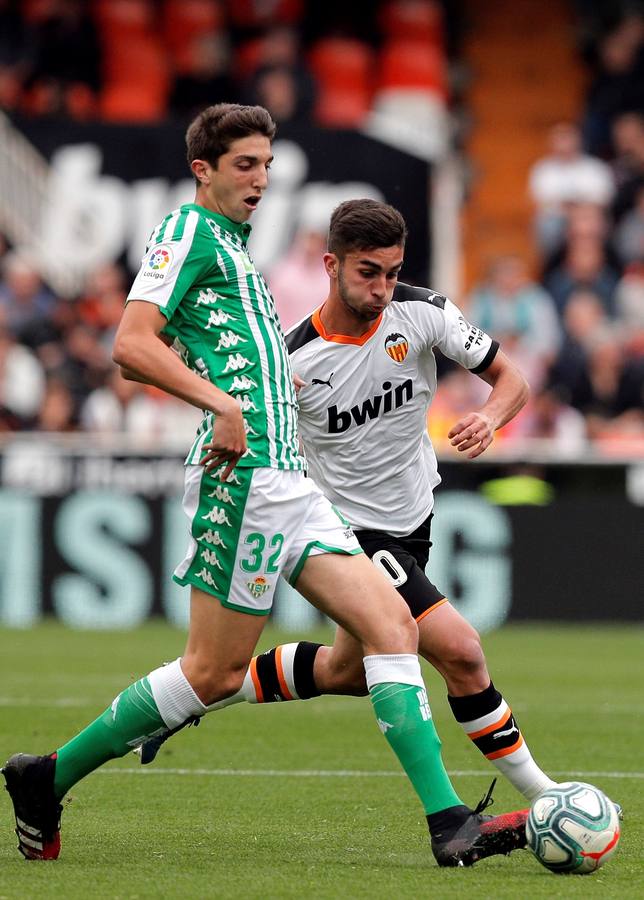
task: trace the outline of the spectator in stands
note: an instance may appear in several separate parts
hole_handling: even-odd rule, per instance
[[[300,36],[296,29],[286,26],[276,26],[267,30],[260,42],[258,56],[244,90],[245,102],[266,106],[279,123],[294,120],[304,120],[310,118],[316,97],[316,88],[314,79],[302,58]]]
[[[4,312],[0,318],[0,430],[19,430],[31,427],[33,421],[36,417],[43,397],[45,379],[41,365],[31,351],[17,342],[6,324]]]
[[[624,331],[626,343],[639,353],[644,355],[644,260],[640,259],[629,266],[617,285],[615,293],[615,301],[618,320]]]
[[[594,204],[605,208],[613,198],[614,184],[609,166],[602,161],[582,152],[581,133],[578,126],[569,122],[562,122],[552,128],[549,137],[550,153],[535,163],[529,174],[529,189],[536,206],[536,228],[537,240],[543,251],[550,252],[561,242],[566,222],[567,212],[571,204]]]
[[[588,361],[587,383],[583,386],[586,392],[582,397],[579,406],[587,417],[590,437],[599,437],[612,421],[625,416],[625,423],[628,430],[644,428],[644,357],[631,358],[625,354],[621,336],[615,329],[609,329],[599,335],[591,346]]]
[[[97,330],[77,322],[64,332],[62,343],[63,358],[61,366],[50,373],[61,378],[69,388],[74,398],[75,405],[78,409],[90,392],[104,383],[107,376],[113,367],[110,354],[102,345]]]
[[[19,11],[16,0],[0,0],[0,109],[13,110],[19,105],[23,85],[32,64],[34,48],[30,33]]]
[[[544,277],[544,285],[554,301],[559,314],[563,315],[570,296],[575,289],[582,288],[590,289],[600,297],[608,314],[614,315],[614,293],[620,274],[608,261],[606,251],[600,239],[589,236],[575,239],[569,243],[561,263]]]
[[[50,0],[46,15],[37,22],[34,28],[35,52],[32,66],[25,87],[32,90],[32,108],[41,113],[56,114],[67,109],[67,95],[80,86],[97,93],[101,83],[101,48],[95,24],[86,4],[79,0]]]
[[[520,257],[510,255],[497,258],[490,267],[486,281],[475,289],[470,299],[469,315],[482,329],[501,342],[507,354],[520,365],[533,389],[537,389],[542,383],[547,369],[559,350],[562,334],[552,299],[544,289],[530,279],[524,262]]]
[[[47,378],[44,395],[38,413],[36,424],[37,430],[44,432],[69,432],[77,430],[78,425],[77,412],[77,405],[72,392],[64,379],[57,376],[52,376]]]
[[[263,106],[269,110],[273,119],[280,125],[287,123],[309,122],[312,114],[313,92],[305,85],[291,67],[279,65],[262,66],[255,74],[249,99],[250,103]]]
[[[612,165],[617,191],[613,206],[613,215],[616,222],[620,221],[624,214],[634,206],[636,196],[644,183],[644,112],[629,112],[618,117],[613,124],[612,134],[613,138],[614,158]]]
[[[126,433],[131,435],[150,436],[155,435],[156,406],[154,402],[146,393],[142,385],[136,382],[123,379],[119,371],[115,369],[110,372],[106,384],[92,391],[81,406],[80,421],[83,429],[99,433],[110,434]]]
[[[190,68],[175,77],[174,83],[169,102],[170,109],[177,115],[190,118],[207,106],[222,102],[236,102],[238,97],[238,89],[229,72],[230,60],[230,52],[226,36],[220,33],[200,35],[192,41],[190,47]]]
[[[605,157],[610,151],[611,124],[619,114],[632,110],[644,110],[644,58],[643,49],[644,31],[641,12],[636,12],[621,19],[615,28],[600,38],[595,65],[595,75],[587,95],[583,127],[585,146],[590,153]]]
[[[184,452],[190,445],[200,418],[200,412],[189,405],[133,381],[124,380],[117,368],[109,373],[105,384],[91,392],[81,407],[80,424],[85,431],[103,435],[115,435],[124,434],[136,439],[139,444],[173,446]]]
[[[89,274],[84,292],[78,303],[78,315],[85,324],[97,330],[100,342],[107,353],[111,354],[115,333],[121,318],[126,296],[126,283],[127,277],[121,266],[114,263],[104,263]]]
[[[615,236],[615,246],[622,263],[626,265],[637,262],[644,262],[644,179],[636,192],[634,207],[624,215],[616,229]]]
[[[547,384],[558,392],[559,396],[574,407],[582,406],[586,387],[589,350],[599,335],[605,332],[609,323],[601,298],[590,290],[578,289],[572,292],[564,312],[564,341],[548,375]]]
[[[556,387],[550,386],[533,395],[521,419],[521,437],[527,439],[547,440],[549,451],[556,453],[558,457],[574,458],[579,457],[587,447],[587,430],[585,418],[578,410],[568,404],[563,393]]]
[[[282,326],[286,330],[317,307],[328,292],[328,277],[321,257],[326,251],[326,232],[312,227],[303,227],[298,230],[290,249],[268,274],[269,285],[273,294]]]
[[[13,333],[20,337],[22,331],[29,328],[36,319],[47,318],[51,312],[55,302],[54,296],[44,285],[36,268],[27,254],[16,250],[7,252],[3,259],[3,278],[0,284],[0,308],[4,309],[6,325]]]

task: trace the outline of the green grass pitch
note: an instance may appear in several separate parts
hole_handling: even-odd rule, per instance
[[[623,838],[616,858],[592,876],[555,876],[543,869],[527,851],[486,860],[467,870],[439,870],[433,861],[421,808],[375,724],[368,699],[334,698],[261,707],[242,705],[210,715],[198,727],[184,731],[165,746],[154,764],[142,770],[133,754],[114,762],[76,786],[63,816],[63,854],[56,863],[27,863],[17,854],[9,796],[0,792],[0,900],[43,898],[437,898],[641,898],[644,894],[644,709],[642,675],[643,629],[635,627],[616,628],[513,626],[484,638],[493,678],[514,709],[536,758],[555,777],[592,781],[624,806]],[[126,684],[182,651],[183,635],[160,622],[126,633],[80,633],[49,623],[27,632],[0,631],[0,762],[15,751],[51,751],[100,712]],[[427,667],[427,683],[448,769],[463,800],[473,805],[483,795],[495,771],[466,740],[447,709],[442,681]],[[498,781],[494,811],[522,807],[522,799],[506,782]],[[288,637],[267,629],[261,649]],[[316,638],[328,641],[331,633],[323,631]]]

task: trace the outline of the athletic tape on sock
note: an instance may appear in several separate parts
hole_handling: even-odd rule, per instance
[[[425,687],[418,658],[415,654],[399,654],[395,655],[375,655],[367,656],[363,658],[367,684],[369,691],[376,685],[386,683],[396,683],[416,686],[421,688]]]

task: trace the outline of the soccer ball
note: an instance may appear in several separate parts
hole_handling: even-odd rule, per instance
[[[527,844],[540,862],[551,871],[558,873],[590,874],[606,863],[616,851],[620,836],[619,819],[613,803],[597,788],[589,784],[578,782],[565,782],[554,786],[540,795],[533,804],[526,823]]]

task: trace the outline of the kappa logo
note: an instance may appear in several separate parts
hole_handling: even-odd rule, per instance
[[[224,524],[230,527],[232,523],[230,521],[224,509],[213,505],[213,508],[206,514],[201,517],[201,519],[211,522],[213,524],[223,525]]]
[[[406,357],[409,349],[408,339],[403,335],[399,333],[392,333],[385,338],[384,346],[387,353],[396,363],[401,364]]]
[[[236,391],[248,391],[258,387],[258,385],[256,381],[246,375],[238,376],[236,375],[227,391],[229,393]]]
[[[200,556],[207,564],[215,567],[221,571],[223,571],[223,568],[219,559],[214,551],[204,548],[201,553]]]
[[[225,504],[229,504],[235,507],[237,506],[228,488],[220,484],[217,484],[212,492],[208,493],[208,498],[215,499]]]
[[[331,435],[346,432],[354,421],[357,426],[362,426],[367,422],[401,407],[413,398],[413,384],[411,379],[407,379],[394,387],[390,381],[383,382],[382,387],[385,392],[383,395],[378,394],[359,405],[357,404],[345,411],[339,410],[336,404],[328,409],[328,431]]]
[[[334,373],[332,372],[329,376],[328,380],[324,380],[316,378],[311,379],[311,385],[325,385],[332,389],[333,387],[331,381],[333,377]]]
[[[242,412],[256,412],[257,408],[252,399],[249,395],[242,395],[237,397],[238,402],[241,408]]]
[[[377,722],[379,728],[384,735],[386,732],[394,727],[391,723],[389,723],[379,718],[378,717]]]
[[[208,529],[203,536],[203,540],[208,543],[216,547],[221,547],[226,550],[227,546],[224,541],[221,537],[219,531],[213,531],[212,529]]]
[[[251,365],[251,361],[238,352],[235,354],[229,354],[227,363],[223,370],[225,374],[231,371],[237,371]]]
[[[229,331],[221,333],[216,349],[217,352],[223,349],[227,350],[232,347],[236,347],[238,345],[247,343],[247,340],[229,330]]]

